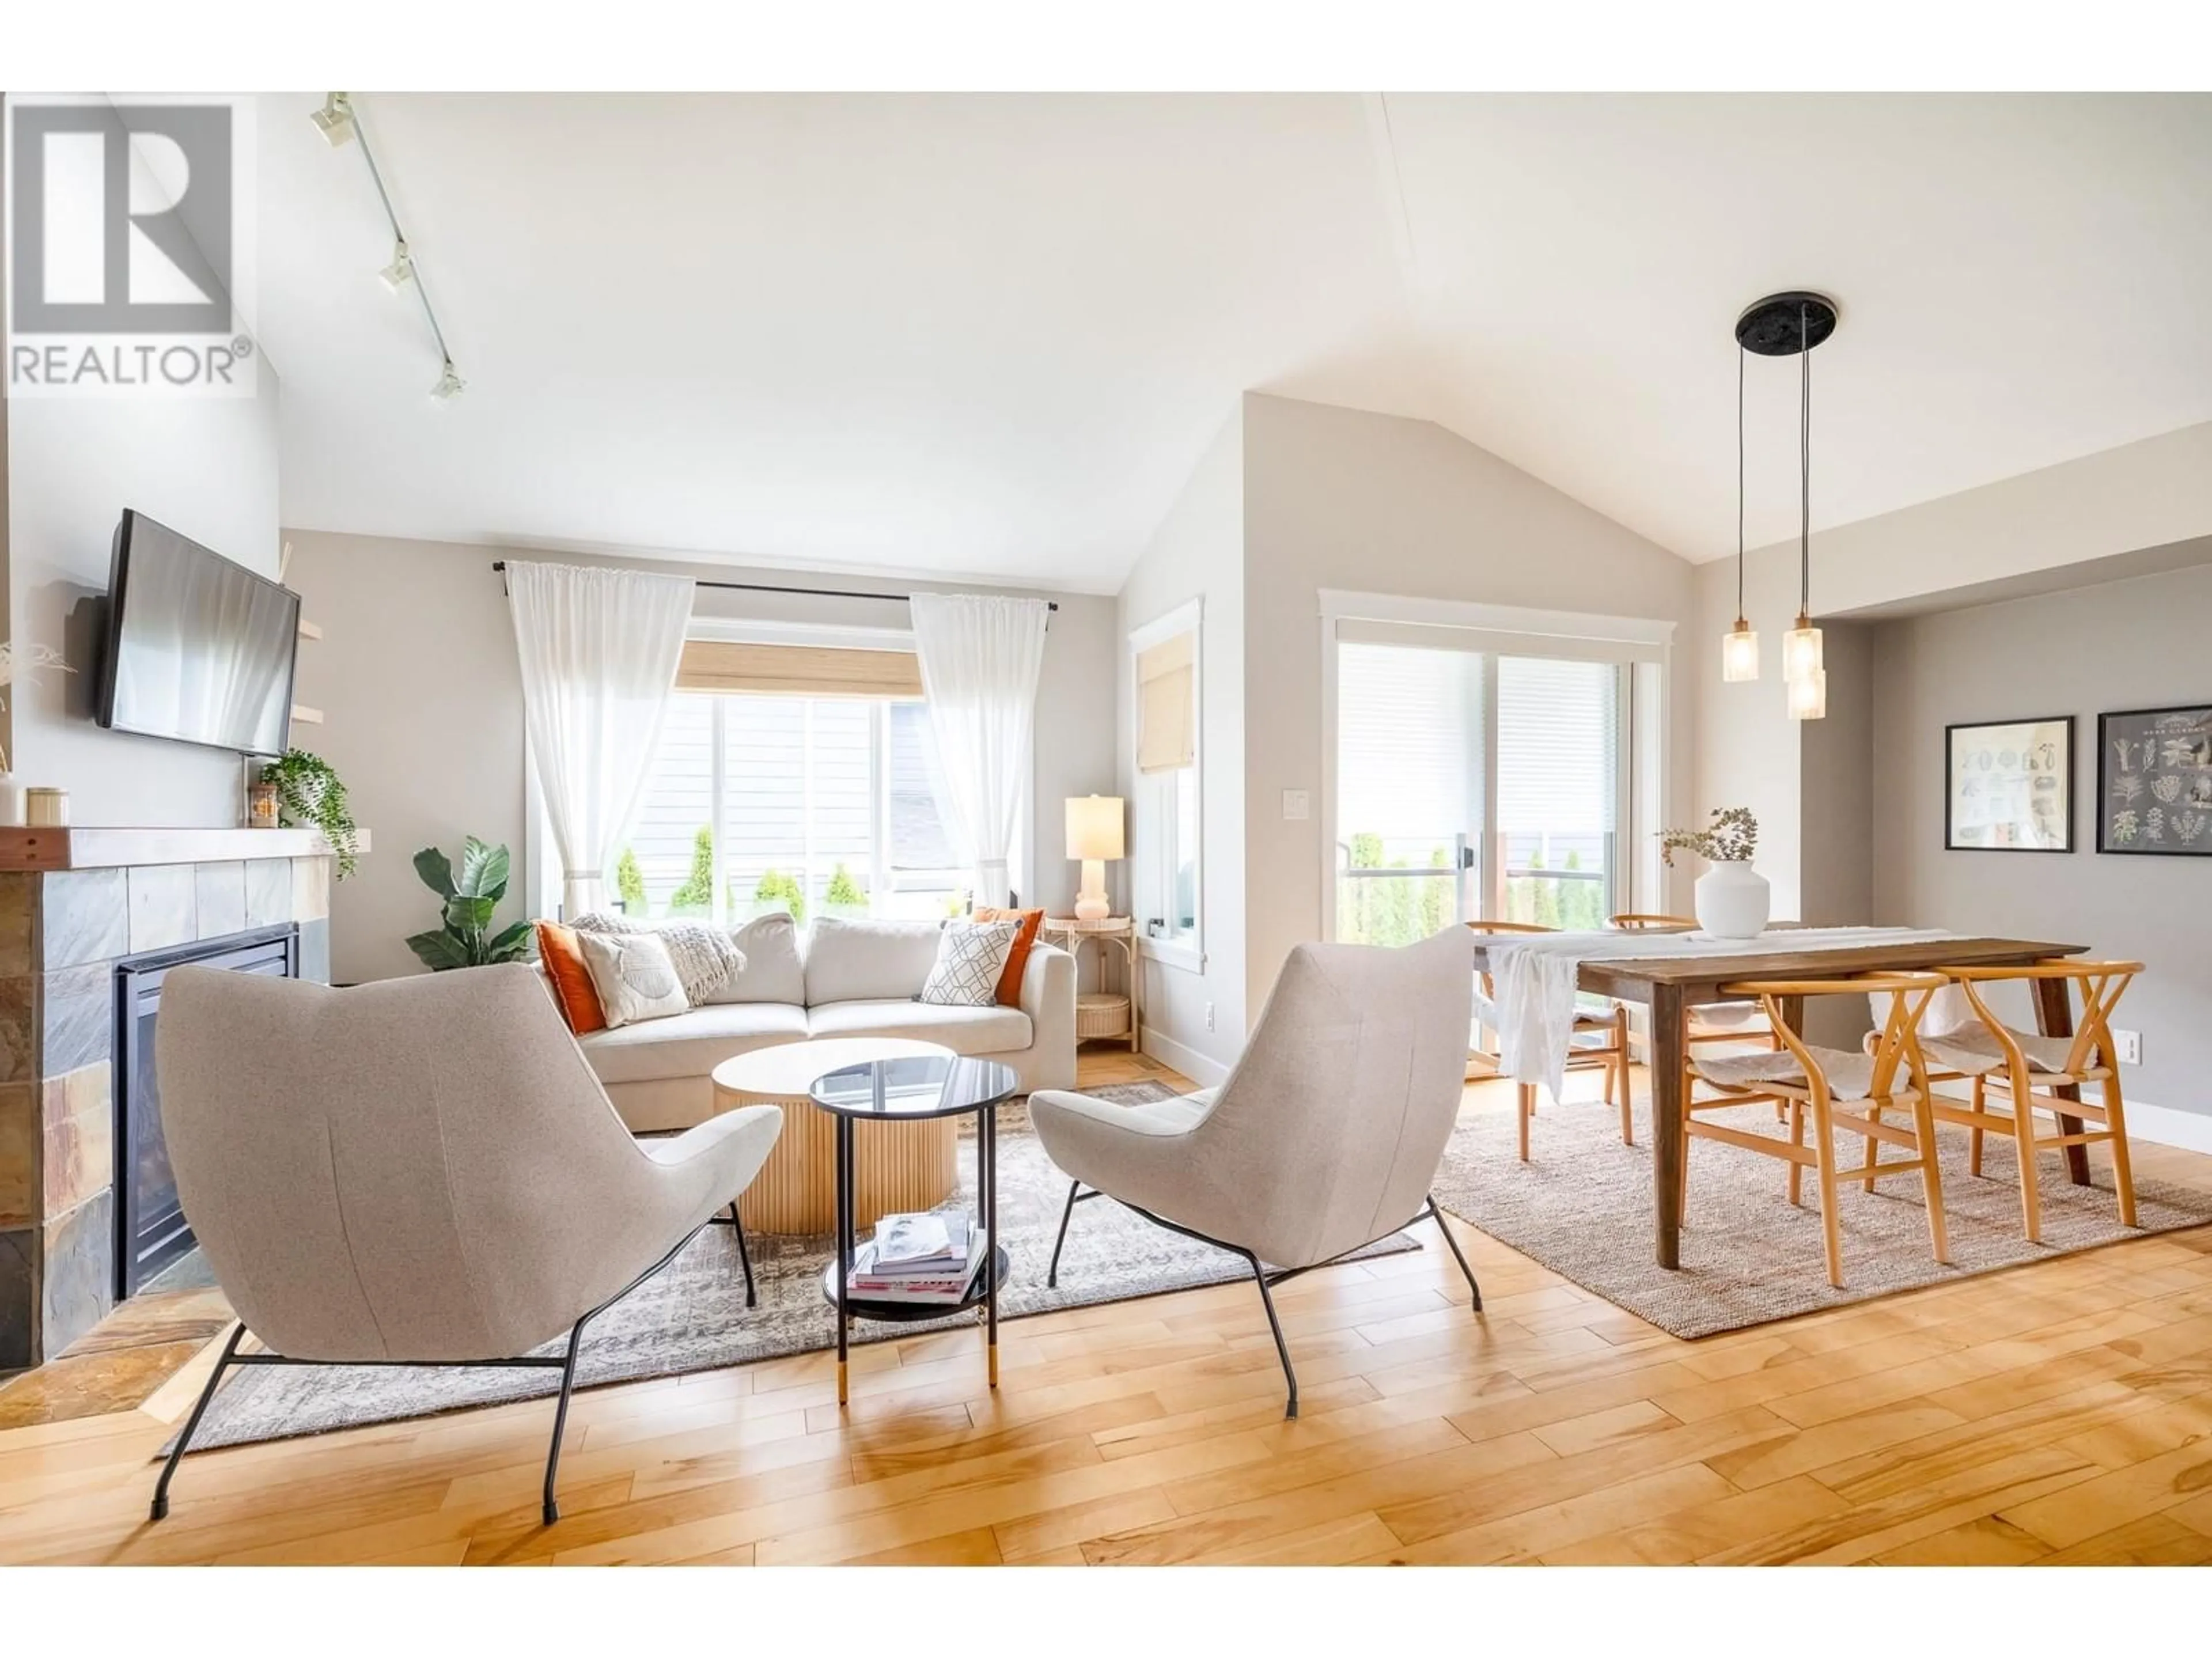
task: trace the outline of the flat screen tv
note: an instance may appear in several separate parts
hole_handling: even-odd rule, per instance
[[[114,537],[106,642],[99,691],[97,721],[110,729],[262,755],[280,755],[287,749],[297,642],[299,596],[134,510],[125,510]]]

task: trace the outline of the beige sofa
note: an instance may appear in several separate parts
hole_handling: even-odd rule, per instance
[[[626,1124],[635,1132],[680,1129],[700,1123],[714,1114],[711,1070],[721,1061],[753,1049],[816,1037],[899,1036],[939,1043],[960,1054],[995,1059],[1014,1068],[1024,1091],[1072,1088],[1075,1081],[1075,963],[1068,953],[1040,943],[1030,953],[1017,1006],[960,1007],[915,1001],[935,959],[938,923],[821,919],[802,932],[787,915],[758,918],[734,933],[747,966],[706,1004],[683,1014],[586,1035],[578,1039],[584,1054]]]

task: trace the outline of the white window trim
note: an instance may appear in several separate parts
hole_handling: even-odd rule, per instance
[[[1137,659],[1143,652],[1186,632],[1193,638],[1194,711],[1192,770],[1196,782],[1197,896],[1193,929],[1188,936],[1168,939],[1153,939],[1143,931],[1137,870],[1130,869],[1130,909],[1139,952],[1144,957],[1194,975],[1203,975],[1206,963],[1204,939],[1209,891],[1205,848],[1206,807],[1204,785],[1205,708],[1203,596],[1190,599],[1130,631],[1126,647],[1130,692],[1127,753],[1132,781],[1130,797],[1133,848],[1146,777],[1135,769],[1135,749],[1141,691],[1137,677]]]
[[[1317,592],[1322,678],[1322,781],[1318,843],[1323,939],[1335,939],[1337,875],[1335,860],[1339,678],[1338,647],[1345,638],[1532,656],[1553,656],[1622,663],[1624,687],[1633,687],[1638,663],[1656,665],[1659,706],[1647,728],[1659,741],[1657,823],[1672,822],[1672,770],[1666,749],[1672,730],[1674,621],[1323,588]],[[1629,690],[1620,736],[1623,813],[1633,831],[1649,805],[1634,795],[1636,743],[1648,732]],[[1643,860],[1630,854],[1620,860],[1628,884],[1625,900],[1631,908],[1663,910],[1662,891],[1646,891]],[[1495,754],[1486,758],[1493,774],[1486,782],[1486,799],[1495,799]]]

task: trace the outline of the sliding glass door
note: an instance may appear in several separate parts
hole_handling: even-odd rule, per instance
[[[1622,782],[1628,671],[1620,663],[1477,648],[1452,629],[1375,629],[1376,638],[1340,638],[1336,646],[1334,938],[1393,946],[1414,941],[1455,922],[1488,917],[1572,928],[1600,927],[1628,887],[1618,858],[1626,791]]]
[[[1486,791],[1484,662],[1476,653],[1399,647],[1385,644],[1344,643],[1338,657],[1337,886],[1335,937],[1343,941],[1395,945],[1410,943],[1475,915]]]
[[[1598,929],[1620,906],[1615,903],[1619,816],[1622,669],[1615,664],[1551,658],[1501,656],[1494,660],[1497,716],[1491,733],[1497,752],[1495,832],[1500,862],[1492,889],[1499,901],[1487,914],[1498,919],[1578,930]]]

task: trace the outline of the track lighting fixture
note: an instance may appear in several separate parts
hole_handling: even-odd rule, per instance
[[[379,274],[386,286],[395,294],[411,285],[421,305],[441,358],[441,372],[431,392],[442,401],[459,394],[467,385],[459,374],[413,251],[398,219],[375,157],[370,139],[347,92],[331,92],[311,118],[334,147],[356,139],[393,237],[393,258]]]
[[[396,242],[392,261],[379,273],[386,288],[396,295],[414,276],[412,258],[404,239]]]
[[[312,112],[310,118],[331,148],[340,147],[355,138],[356,131],[349,94],[344,92],[330,92],[320,109]]]

